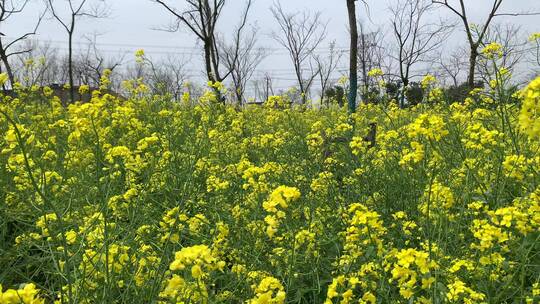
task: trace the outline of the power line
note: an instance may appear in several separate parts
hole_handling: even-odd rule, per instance
[[[177,46],[169,45],[147,44],[139,44],[117,43],[111,43],[91,42],[79,41],[74,44],[79,45],[93,46],[120,47],[124,47],[129,48],[134,50],[139,49],[143,49],[147,48],[152,49],[154,48],[159,49],[182,50],[201,51],[203,47],[189,46]],[[278,47],[262,47],[258,47],[253,49],[256,50],[261,49],[267,51],[273,51],[273,53],[282,53],[289,54],[285,47],[276,48]],[[35,41],[43,43],[60,44],[68,45],[68,41],[33,38],[31,41]],[[334,47],[334,50],[319,49],[314,52],[321,54],[325,53],[329,54],[338,51],[348,51],[350,47]],[[161,53],[178,53],[180,52],[162,51],[158,51]],[[6,37],[9,39],[14,39],[16,38],[10,37]],[[150,51],[155,53],[157,51]],[[268,54],[271,55],[272,53]]]

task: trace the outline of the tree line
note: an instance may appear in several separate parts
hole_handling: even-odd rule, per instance
[[[295,83],[294,89],[287,92],[295,102],[304,104],[318,93],[321,105],[328,104],[332,99],[347,100],[349,109],[355,110],[358,99],[368,103],[381,88],[378,82],[385,82],[385,90],[391,90],[401,106],[405,106],[410,88],[418,86],[417,79],[429,73],[436,74],[448,87],[469,90],[484,84],[489,78],[491,66],[481,60],[481,49],[492,41],[502,45],[502,58],[504,66],[510,70],[527,61],[532,77],[540,67],[540,36],[535,34],[527,41],[521,28],[512,23],[499,22],[516,17],[539,14],[532,8],[520,11],[503,11],[503,4],[510,0],[486,0],[489,9],[480,23],[472,23],[466,0],[388,0],[389,19],[377,29],[365,25],[369,17],[369,0],[345,0],[341,3],[348,11],[347,31],[350,35],[350,44],[347,49],[337,47],[335,42],[328,39],[328,21],[320,11],[287,11],[278,0],[272,4],[270,11],[275,22],[275,29],[270,36],[288,54]],[[78,85],[98,86],[105,70],[113,71],[113,88],[120,90],[120,79],[144,78],[153,93],[170,95],[178,100],[188,87],[196,91],[196,86],[185,86],[191,78],[186,68],[189,58],[172,55],[157,60],[143,53],[139,54],[136,64],[128,64],[125,55],[109,56],[98,48],[98,36],[86,37],[85,49],[77,49],[80,20],[106,18],[111,15],[111,6],[104,0],[43,0],[42,9],[35,13],[34,22],[27,21],[30,1],[0,0],[0,29],[15,19],[24,17],[30,28],[26,32],[17,34],[0,32],[0,72],[5,72],[10,80],[4,86],[5,91],[16,83],[31,86],[46,86],[54,83],[67,84],[70,102],[75,101]],[[243,9],[238,13],[236,26],[228,39],[221,30],[224,9],[233,0],[148,0],[161,8],[164,16],[172,17],[172,22],[163,26],[162,30],[173,32],[186,29],[197,39],[204,65],[203,70],[207,81],[226,83],[231,89],[227,96],[216,90],[220,100],[241,105],[253,100],[266,100],[270,95],[285,93],[274,86],[275,80],[270,72],[255,76],[261,62],[271,53],[260,45],[261,29],[251,23],[253,0],[245,0]],[[38,33],[44,18],[51,18],[62,29],[66,42],[64,53],[49,44],[30,39]],[[465,40],[450,51],[446,40],[457,32],[465,33]],[[346,68],[338,68],[347,58],[349,62]]]

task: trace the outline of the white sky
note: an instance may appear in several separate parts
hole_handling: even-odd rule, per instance
[[[188,69],[194,76],[202,75],[201,53],[196,47],[194,36],[184,29],[176,33],[157,31],[153,29],[167,24],[171,19],[161,6],[148,0],[108,0],[112,13],[108,19],[86,20],[81,22],[76,34],[77,40],[81,42],[84,35],[99,34],[98,43],[100,49],[111,56],[123,52],[133,54],[136,49],[143,48],[150,57],[157,57],[165,55],[187,56],[191,58]],[[282,0],[282,5],[286,11],[296,11],[300,10],[321,11],[324,18],[328,20],[328,41],[334,40],[340,48],[348,45],[346,0]],[[293,71],[285,50],[276,50],[271,53],[258,68],[259,73],[270,72],[277,80],[275,85],[279,88],[284,88],[293,83]],[[255,0],[251,13],[250,22],[255,23],[260,27],[260,46],[272,48],[282,48],[269,37],[271,32],[277,29],[269,9],[274,0]],[[388,8],[394,0],[366,0],[369,5],[369,16],[363,4],[358,3],[358,16],[369,28],[387,28],[390,17]],[[42,4],[41,0],[33,0],[33,4],[27,10],[26,14],[10,19],[10,23],[0,30],[8,37],[12,37],[31,28]],[[43,22],[36,39],[45,41],[51,40],[54,46],[65,48],[66,34],[55,20],[49,18]],[[238,22],[238,16],[244,5],[244,0],[229,0],[219,27],[226,36]],[[525,37],[528,33],[540,31],[540,16],[525,16],[517,18],[501,16],[496,22],[512,22],[522,25]],[[501,11],[507,12],[540,11],[540,0],[506,0]],[[491,6],[492,0],[467,0],[471,22],[482,22]],[[454,47],[462,43],[464,36],[462,32],[457,31],[448,44]],[[439,10],[440,17],[451,16],[445,8]],[[67,5],[67,0],[55,0],[60,5]],[[347,63],[347,58],[339,65],[345,69]],[[320,52],[327,51],[325,46]],[[126,57],[132,59],[132,55]],[[180,0],[170,2],[181,2]]]

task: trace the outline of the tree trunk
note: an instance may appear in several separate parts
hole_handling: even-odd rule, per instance
[[[355,4],[356,0],[347,0],[348,13],[349,17],[350,33],[350,72],[350,86],[348,102],[349,106],[349,112],[353,114],[356,110],[356,104],[358,84],[358,77],[357,73],[358,63],[358,32],[356,14],[356,9]]]
[[[75,89],[74,85],[73,66],[73,49],[72,45],[73,39],[73,27],[72,25],[72,30],[69,34],[68,41],[68,70],[69,84],[70,88],[69,90],[70,102],[73,104],[75,101]],[[61,102],[66,106],[65,101]]]
[[[1,56],[1,60],[4,65],[6,72],[8,76],[11,87],[12,89],[15,83],[15,78],[11,67],[9,63],[8,58],[5,54],[2,54]]]
[[[321,97],[321,108],[324,105],[325,101],[325,92],[326,88],[325,87],[327,86],[322,86]],[[327,107],[328,109],[328,106]]]
[[[409,80],[408,77],[402,77],[402,85],[403,85],[400,90],[400,108],[405,108],[405,102],[407,90],[409,84]]]
[[[305,105],[307,101],[307,98],[304,86],[302,83],[302,81],[300,81],[300,85],[301,99],[302,105]]]
[[[362,40],[362,56],[361,61],[363,88],[363,93],[362,95],[363,101],[366,105],[369,101],[368,100],[369,85],[367,73],[368,73],[367,68],[367,62],[366,58],[367,56],[366,51],[366,47],[365,34],[362,29],[362,31],[360,35]]]
[[[468,81],[468,85],[471,90],[475,87],[475,74],[477,61],[478,55],[478,47],[476,46],[472,46],[469,61],[469,68]]]
[[[204,41],[205,64],[208,80],[213,84],[219,81],[218,75],[216,70],[215,72],[213,68],[214,66],[214,46],[213,40],[211,37],[207,37]],[[225,103],[225,100],[218,89],[214,88],[214,93],[216,94],[216,98],[218,102]]]
[[[244,92],[243,86],[242,85],[238,79],[235,79],[235,77],[233,77],[233,82],[235,89],[235,93],[238,104],[240,107],[243,106]]]
[[[15,78],[11,67],[9,62],[8,57],[3,47],[2,41],[0,39],[0,59],[4,65],[6,72],[8,76],[11,87],[12,89],[15,82]]]
[[[209,81],[214,82],[216,81],[215,76],[212,71],[211,52],[212,43],[210,39],[206,39],[204,42],[205,63],[205,64],[208,80]]]

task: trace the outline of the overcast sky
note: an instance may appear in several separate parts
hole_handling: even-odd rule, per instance
[[[161,6],[149,0],[108,0],[111,11],[110,18],[104,19],[82,21],[76,35],[78,41],[83,41],[82,37],[99,33],[98,40],[99,48],[105,53],[113,55],[123,52],[130,52],[128,58],[132,58],[132,53],[139,48],[143,48],[148,55],[155,57],[167,55],[184,56],[191,58],[188,69],[196,76],[202,75],[201,53],[196,47],[194,35],[183,29],[179,32],[171,33],[154,30],[168,24],[171,18]],[[261,35],[260,46],[274,49],[259,67],[258,71],[268,71],[278,80],[277,84],[279,88],[292,84],[293,74],[285,50],[280,50],[280,46],[269,37],[276,28],[276,24],[269,9],[274,0],[255,0],[249,21],[259,26]],[[328,22],[328,41],[335,40],[338,47],[346,47],[348,43],[346,4],[344,0],[282,0],[282,6],[287,11],[298,11],[302,10],[321,11],[323,16]],[[396,0],[367,0],[369,11],[359,2],[358,7],[358,17],[371,29],[388,27],[390,16],[387,8]],[[11,19],[9,24],[0,30],[9,37],[31,28],[39,10],[41,0],[33,0],[34,4],[28,9],[25,15]],[[48,18],[43,23],[36,38],[41,41],[50,41],[61,49],[65,48],[66,34],[55,20]],[[228,0],[220,26],[220,30],[225,35],[230,34],[238,21],[238,16],[244,5],[244,0]],[[540,11],[540,0],[506,0],[501,11],[507,12]],[[496,22],[513,22],[523,26],[524,36],[532,32],[540,32],[540,16],[524,16],[519,18],[501,17]],[[493,0],[467,0],[471,22],[480,22],[484,20]],[[458,31],[448,43],[453,46],[461,44],[464,38],[463,32]],[[438,12],[442,18],[453,17],[442,7]],[[59,5],[68,3],[64,0],[56,0]],[[340,66],[346,68],[346,60]],[[181,3],[181,0],[169,1]],[[85,46],[81,43],[79,49]]]

